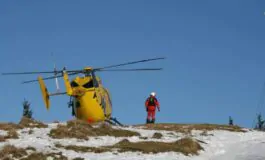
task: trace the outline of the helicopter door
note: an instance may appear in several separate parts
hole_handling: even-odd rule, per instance
[[[91,73],[93,82],[93,86],[96,88],[100,87],[99,86],[99,85],[96,78],[95,73],[92,71]]]
[[[95,95],[97,96],[95,96],[97,100],[97,101],[101,106],[103,110],[104,114],[105,112],[105,108],[104,99],[103,99],[101,91],[97,80],[94,72],[91,72],[92,77],[93,81],[93,83],[95,90]]]
[[[105,115],[108,119],[111,115],[112,111],[112,105],[111,98],[107,90],[107,89],[104,88],[105,96]]]
[[[96,88],[95,89],[95,96],[98,103],[102,106],[103,101],[102,100],[102,95],[100,91],[100,88],[98,87]]]

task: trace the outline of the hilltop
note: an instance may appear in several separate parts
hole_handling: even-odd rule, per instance
[[[262,157],[265,147],[265,133],[235,126],[208,124],[160,124],[136,125],[121,127],[103,124],[91,125],[78,120],[74,120],[66,122],[57,122],[45,124],[41,122],[23,118],[18,124],[10,123],[0,123],[0,157],[5,160],[12,159],[20,159],[27,160],[40,159],[52,159],[63,160],[72,159],[76,160],[89,159],[97,159],[101,160],[105,159],[112,160],[131,159],[135,160],[152,159],[156,160],[161,159],[207,160],[246,159],[265,159],[265,156]]]

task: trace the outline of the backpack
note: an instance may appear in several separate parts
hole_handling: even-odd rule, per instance
[[[157,99],[154,97],[150,97],[147,99],[148,103],[147,101],[148,106],[156,106],[157,102]]]

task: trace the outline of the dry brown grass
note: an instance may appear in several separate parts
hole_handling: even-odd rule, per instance
[[[46,128],[49,126],[41,122],[31,119],[24,117],[22,117],[22,118],[18,124],[12,123],[11,122],[7,123],[0,123],[0,130],[5,130],[5,131],[21,129],[26,128]]]
[[[19,138],[17,131],[18,129],[29,128],[46,128],[49,126],[47,125],[42,123],[25,117],[24,117],[20,120],[19,124],[11,123],[0,123],[0,130],[3,130],[8,131],[8,135],[4,136],[0,136],[0,142],[6,141],[8,139],[15,139]],[[31,134],[33,131],[34,130],[30,130],[29,134]]]
[[[13,129],[12,129],[8,131],[7,135],[3,136],[0,136],[0,142],[4,142],[8,139],[18,139],[19,137],[17,131]]]
[[[93,129],[97,136],[108,136],[121,137],[125,137],[140,136],[140,133],[132,131],[119,129],[113,129],[110,125],[102,124],[99,128],[95,128]]]
[[[0,130],[4,130],[7,131],[15,129],[22,129],[23,127],[17,124],[13,123],[0,123]]]
[[[16,158],[20,158],[27,155],[27,153],[25,149],[17,148],[15,146],[11,145],[5,145],[0,152],[0,157],[3,158],[10,158],[14,157]]]
[[[26,157],[21,159],[22,160],[47,160],[48,158],[49,157],[54,160],[68,160],[68,158],[64,156],[63,156],[61,152],[59,153],[53,153],[45,154],[36,152],[34,153],[33,153]]]
[[[21,160],[47,160],[47,156],[41,153],[33,153],[28,156],[24,158],[21,158]]]
[[[67,125],[58,125],[57,128],[51,130],[49,136],[52,136],[50,137],[59,139],[66,138],[75,138],[88,140],[88,137],[91,136],[106,136],[106,135],[110,136],[121,137],[140,136],[140,134],[136,132],[124,130],[114,129],[111,126],[105,125],[104,124],[98,127],[94,127],[89,124],[86,122],[79,120],[73,120],[67,122]]]
[[[145,142],[140,142],[134,143],[127,141],[129,140],[124,140],[114,145],[114,147],[119,148],[119,152],[136,151],[138,151],[144,153],[150,153],[169,152],[179,152],[184,154],[185,155],[190,155],[188,154],[194,155],[198,155],[198,151],[203,150],[203,149],[198,142],[190,138],[184,138],[172,143],[158,142],[151,142],[153,141]]]
[[[29,128],[46,128],[49,126],[47,125],[42,123],[25,117],[24,117],[20,120],[19,124],[9,123],[0,123],[0,130],[3,130],[8,131],[8,135],[4,136],[0,136],[0,142],[6,141],[8,139],[18,139],[19,137],[18,133],[17,132],[18,129]],[[30,129],[29,134],[33,133],[33,130],[31,130]]]
[[[13,158],[7,157],[3,157],[3,159],[1,160],[13,160]]]
[[[17,131],[13,129],[14,130],[9,130],[8,133],[8,135],[4,137],[7,139],[18,139],[19,137]]]
[[[82,128],[77,129],[77,127],[73,127],[69,128],[66,126],[62,125],[58,125],[57,128],[51,130],[49,134],[50,137],[59,139],[70,138],[76,138],[81,139],[88,140],[88,134],[87,136],[88,130],[88,128],[86,128],[80,129]]]
[[[0,142],[5,142],[6,140],[5,136],[2,136],[1,134],[0,138]]]
[[[172,131],[184,133],[189,133],[193,130],[203,130],[207,131],[218,130],[224,130],[236,132],[247,132],[241,128],[242,127],[236,126],[223,125],[213,124],[149,124],[147,125],[136,125],[136,127],[141,127],[144,129],[161,130]]]
[[[113,149],[117,149],[119,153],[120,152],[135,152],[150,153],[171,152],[179,152],[184,154],[185,155],[198,155],[198,152],[203,149],[199,143],[197,141],[190,138],[184,138],[174,142],[170,143],[162,142],[155,142],[151,141],[143,142],[137,142],[133,143],[129,141],[126,139],[112,146],[105,146],[96,148],[96,147],[77,146],[71,145],[67,146],[63,146],[59,144],[56,144],[56,147],[61,148],[63,148],[69,150],[73,150],[77,152],[92,152],[99,153],[112,151]]]
[[[86,160],[84,158],[78,157],[76,158],[72,159],[74,160]]]
[[[20,125],[24,128],[46,128],[49,126],[46,124],[42,123],[42,122],[31,119],[24,117],[23,116],[19,123],[19,125]]]
[[[35,152],[28,155],[27,150],[36,151],[36,149],[32,147],[22,148],[18,148],[12,145],[5,145],[0,152],[0,155],[1,159],[8,160],[12,160],[15,158],[17,158],[21,160],[47,160],[48,157],[52,157],[55,160],[68,160],[68,158],[64,156],[63,156],[61,152],[59,153],[50,153],[46,154]]]
[[[55,144],[55,147],[59,148],[63,148],[67,150],[72,150],[76,152],[88,152],[101,153],[111,151],[111,149],[110,148],[100,147],[94,147],[80,146],[72,145],[64,146],[60,144]]]

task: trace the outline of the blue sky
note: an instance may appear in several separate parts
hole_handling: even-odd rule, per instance
[[[113,103],[113,116],[126,124],[136,124],[145,122],[146,114],[143,103],[151,91],[155,91],[161,104],[161,112],[157,112],[157,122],[176,123],[211,123],[226,124],[230,115],[234,118],[235,123],[242,126],[251,127],[257,108],[265,79],[265,59],[265,2],[260,0],[246,1],[239,0],[229,1],[197,1],[193,0],[179,1],[170,0],[166,1],[151,0],[123,1],[15,1],[2,0],[0,4],[0,55],[0,72],[44,71],[53,69],[53,63],[56,62],[58,68],[79,69],[87,66],[98,67],[155,57],[168,57],[164,60],[130,66],[131,68],[150,67],[163,67],[164,71],[154,72],[110,72],[99,73],[105,86],[110,90]],[[26,75],[21,76],[0,76],[1,90],[0,94],[1,106],[0,121],[11,121],[16,122],[21,118],[22,110],[22,102],[24,98],[28,99],[31,103],[35,119],[48,122],[55,120],[65,121],[73,118],[67,104],[69,97],[65,96],[51,97],[51,111],[45,110],[38,84],[21,85],[21,81],[35,79],[37,75]],[[50,92],[55,91],[55,81],[47,81],[47,87]],[[258,110],[265,116],[265,105]],[[60,79],[61,89],[65,87]]]

